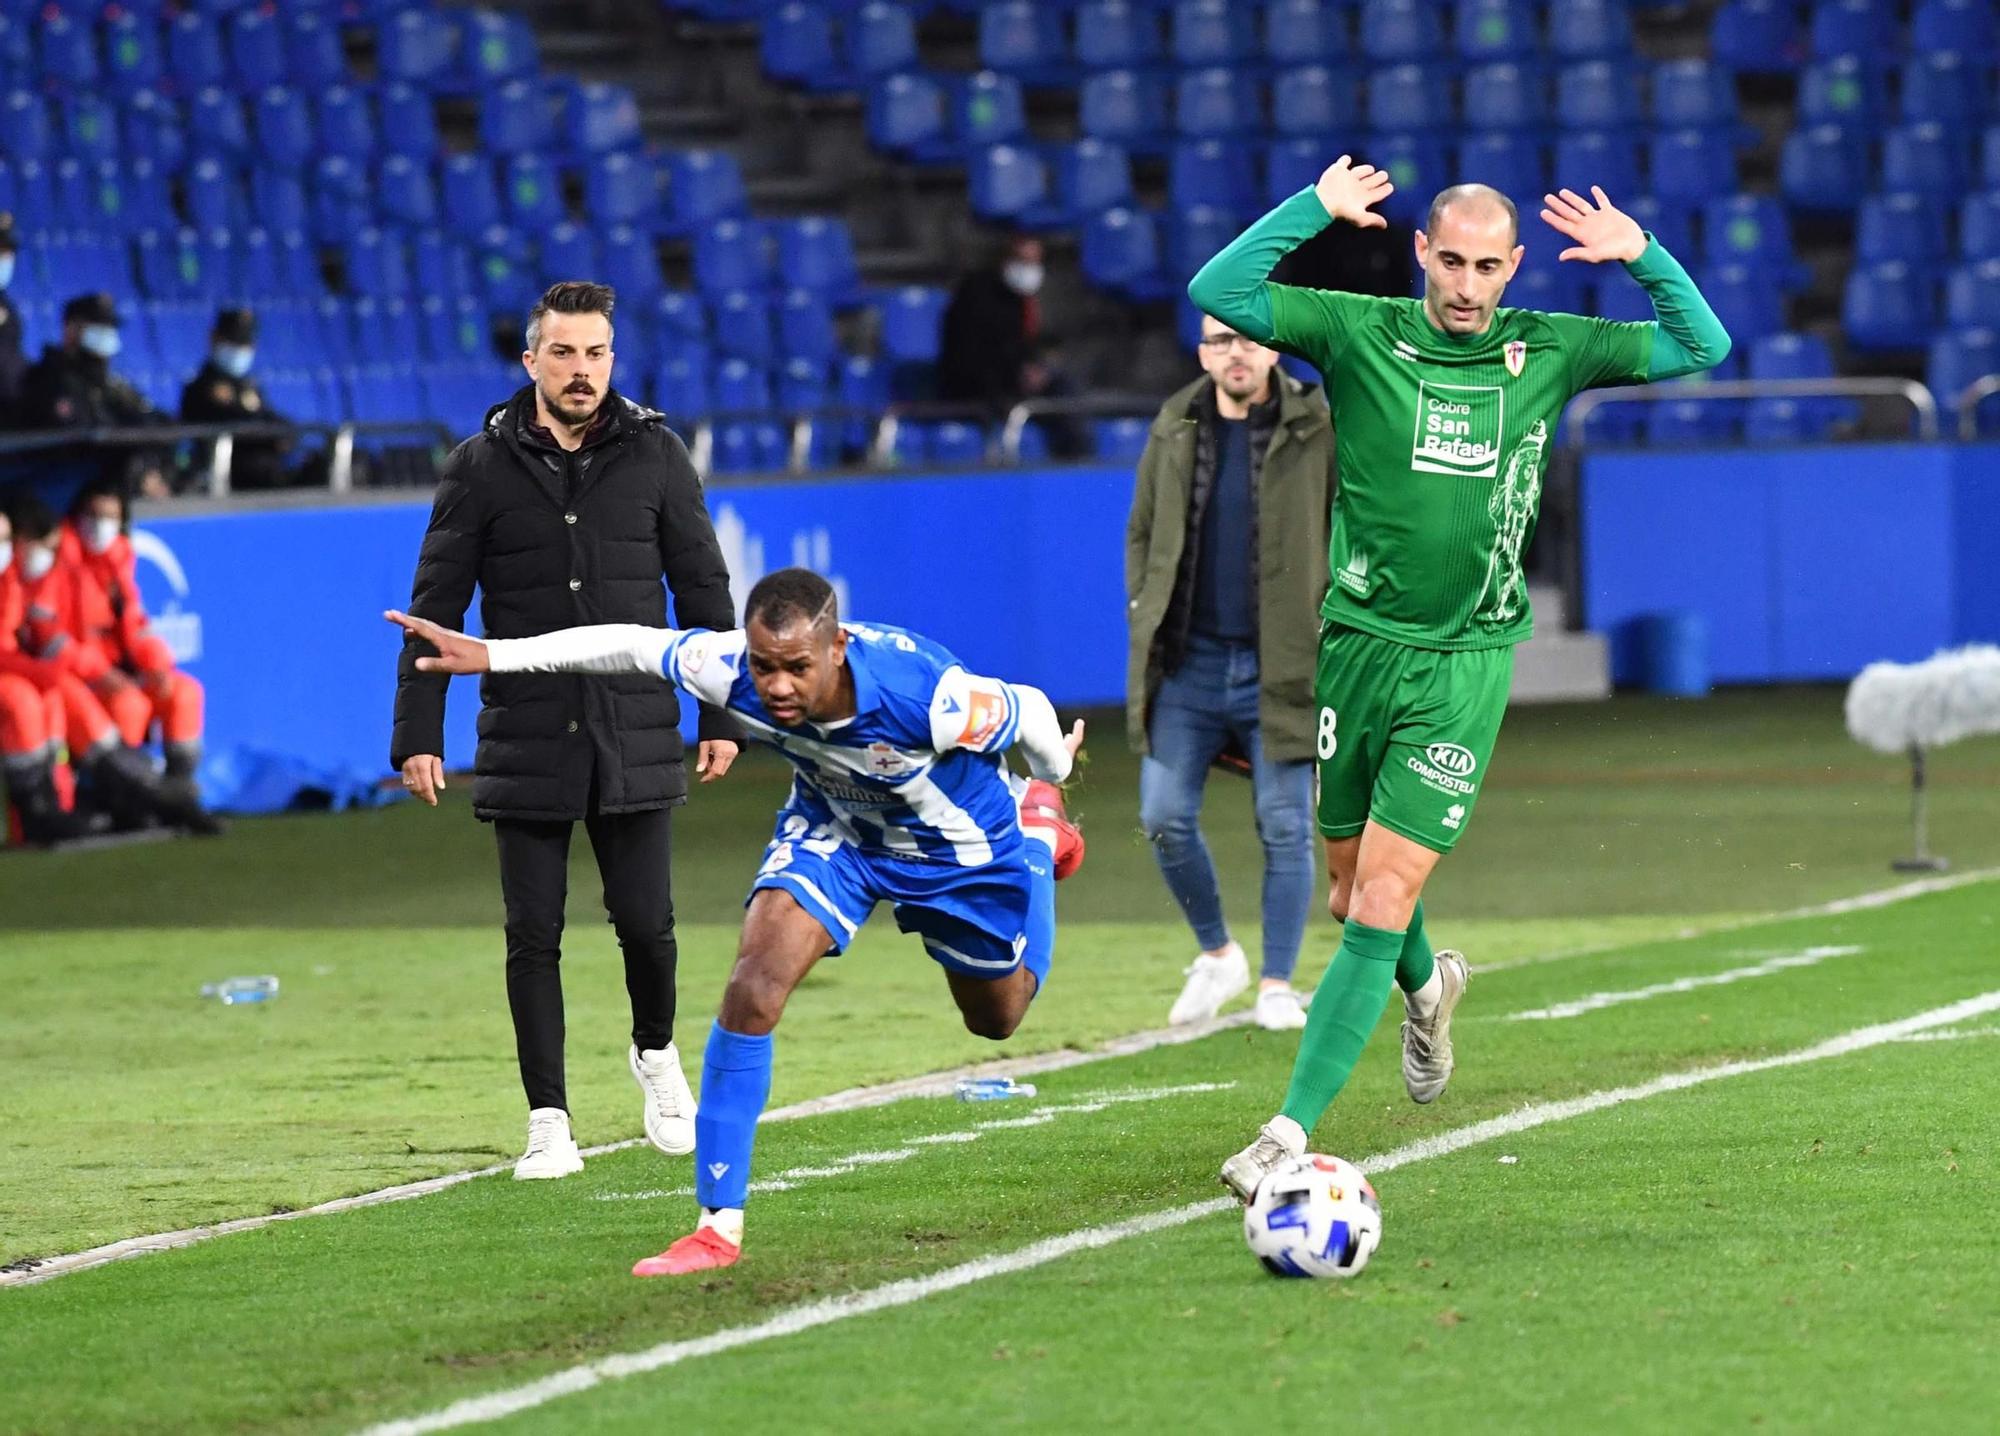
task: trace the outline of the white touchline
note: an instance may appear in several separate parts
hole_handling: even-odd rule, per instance
[[[1753,965],[1700,976],[1687,977],[1628,990],[1600,992],[1552,1006],[1504,1014],[1504,1020],[1513,1021],[1567,1019],[1613,1006],[1710,987],[1728,985],[1744,980],[1815,965],[1831,957],[1855,954],[1865,950],[1858,945],[1810,947],[1801,952],[1775,956]]]
[[[1073,1255],[1238,1208],[1233,1198],[1220,1197],[1097,1227],[1086,1228],[926,1275],[796,1306],[751,1325],[728,1328],[702,1337],[663,1343],[642,1351],[597,1359],[513,1389],[461,1401],[426,1415],[366,1427],[361,1436],[413,1436],[493,1421],[602,1384],[887,1309],[904,1306],[988,1279],[1038,1267]],[[1692,1069],[1560,1101],[1532,1104],[1504,1115],[1441,1133],[1356,1163],[1371,1176],[1599,1110],[1729,1078],[1835,1058],[2000,1010],[2000,989],[1904,1019],[1873,1025],[1785,1054]]]
[[[1987,1026],[1978,1028],[1917,1032],[1899,1039],[1904,1042],[1939,1042],[2000,1036],[2000,1026]]]
[[[903,1100],[947,1095],[962,1076],[1034,1076],[1194,1041],[1251,1023],[1253,1009],[1245,1008],[1206,1022],[1146,1031],[1107,1040],[1088,1050],[1067,1049],[972,1065],[866,1087],[847,1089],[766,1112],[760,1121],[781,1121],[875,1107]],[[191,1246],[212,1238],[312,1216],[327,1215],[430,1195],[464,1182],[509,1171],[512,1164],[501,1164],[409,1182],[320,1203],[298,1211],[265,1214],[172,1232],[125,1239],[80,1252],[36,1260],[32,1266],[0,1271],[0,1287],[34,1284],[120,1260]],[[1869,910],[1966,885],[2000,878],[2000,868],[1916,880],[1813,906],[1683,930],[1665,941],[1691,940],[1762,924]],[[1572,949],[1513,961],[1479,964],[1477,970],[1488,974],[1521,966],[1596,955],[1634,945],[1627,943]],[[597,1156],[641,1146],[644,1138],[632,1138],[582,1149],[581,1156]]]

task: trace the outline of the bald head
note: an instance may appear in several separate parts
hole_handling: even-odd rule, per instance
[[[1443,224],[1447,210],[1455,210],[1458,217],[1482,225],[1501,215],[1505,216],[1508,226],[1507,243],[1511,245],[1519,239],[1518,210],[1513,201],[1497,189],[1481,183],[1463,183],[1446,188],[1435,196],[1429,208],[1425,228],[1427,233],[1435,234]]]

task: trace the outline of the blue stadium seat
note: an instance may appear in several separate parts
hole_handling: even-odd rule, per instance
[[[1591,184],[1601,186],[1621,207],[1627,198],[1639,192],[1639,166],[1636,142],[1626,132],[1564,129],[1559,133],[1556,141],[1553,179],[1556,184],[1588,195]]]
[[[63,148],[68,155],[82,161],[93,162],[116,158],[120,152],[120,135],[115,111],[104,99],[90,95],[81,95],[63,101],[61,107]]]
[[[156,85],[165,73],[158,21],[125,12],[107,16],[102,34],[106,80],[123,91]]]
[[[1049,183],[1046,165],[1036,151],[1023,146],[997,144],[973,150],[969,160],[969,200],[975,213],[989,220],[1015,220],[1046,201]]]
[[[636,305],[652,303],[664,289],[655,238],[650,232],[630,225],[612,225],[603,233],[601,272],[620,297]],[[635,340],[641,331],[634,325]]]
[[[130,158],[149,158],[168,172],[176,172],[184,166],[187,152],[186,132],[178,106],[155,91],[142,89],[128,95],[121,111],[121,151]]]
[[[440,150],[433,103],[429,95],[415,86],[405,83],[384,85],[378,95],[378,114],[383,149],[427,160],[436,157]]]
[[[1239,230],[1239,221],[1230,212],[1215,206],[1199,204],[1184,208],[1176,204],[1166,212],[1166,247],[1168,278],[1182,288],[1206,262],[1235,239]]]
[[[239,88],[250,93],[288,80],[287,60],[281,28],[275,12],[257,8],[247,8],[234,13],[229,23],[229,52],[232,72]]]
[[[337,85],[320,92],[317,109],[317,147],[320,153],[339,155],[359,161],[369,158],[376,149],[376,131],[373,113],[367,99],[359,90],[343,85]]]
[[[945,93],[938,81],[927,74],[900,74],[887,77],[868,89],[865,106],[865,124],[870,143],[877,148],[912,155],[922,154],[938,144],[945,136]],[[1089,90],[1087,83],[1085,91],[1086,116]]]
[[[246,222],[249,218],[248,209],[234,169],[213,157],[205,157],[192,164],[182,179],[188,219],[199,228],[229,227]]]
[[[1359,90],[1351,75],[1320,65],[1284,69],[1274,75],[1271,90],[1271,128],[1276,134],[1326,136],[1338,131],[1351,130],[1359,123]]]
[[[1085,225],[1081,239],[1081,265],[1085,278],[1100,288],[1126,292],[1153,282],[1159,270],[1159,240],[1156,216],[1138,207],[1119,207],[1093,215]]]
[[[1911,48],[1917,53],[1953,52],[1964,56],[1976,65],[1991,65],[2000,55],[2000,23],[1996,18],[1990,0],[1923,0],[1916,7],[1911,20]]]
[[[104,161],[95,166],[95,207],[100,227],[115,233],[128,233],[140,227],[168,222],[172,216],[172,204],[167,174],[150,159],[135,159],[122,162]]]
[[[778,471],[786,466],[788,456],[785,432],[779,424],[767,421],[723,423],[716,428],[713,466],[718,473],[736,473]]]
[[[399,237],[369,225],[354,233],[344,245],[346,288],[349,293],[371,296],[408,294],[410,277],[407,253]]]
[[[1380,132],[1429,130],[1448,124],[1452,119],[1449,91],[1434,68],[1416,64],[1401,64],[1371,72],[1367,100],[1367,121],[1369,129]]]
[[[257,154],[266,162],[281,169],[301,166],[313,153],[316,145],[313,120],[303,96],[299,91],[273,84],[262,91],[255,103],[255,129]]]
[[[1549,49],[1562,61],[1616,57],[1630,54],[1633,47],[1631,21],[1624,0],[1562,0],[1550,7],[1548,37]]]
[[[1514,199],[1525,220],[1538,212],[1540,201],[1549,183],[1539,146],[1527,134],[1496,131],[1463,136],[1458,149],[1458,173],[1465,180],[1489,185]]]
[[[52,166],[52,192],[54,196],[54,224],[57,229],[88,231],[94,229],[93,218],[94,202],[91,191],[91,177],[84,164],[75,158],[63,157]]]
[[[768,377],[764,369],[738,356],[725,358],[717,368],[713,399],[715,412],[734,414],[762,412],[771,409],[771,396]]]
[[[902,286],[886,297],[883,307],[881,335],[884,355],[895,364],[934,363],[939,354],[942,318],[949,296],[941,289],[919,286]]]
[[[1945,299],[1945,323],[1953,328],[2000,328],[2000,258],[1965,262],[1947,275]]]
[[[1678,204],[1667,204],[1650,195],[1640,195],[1619,204],[1644,230],[1654,235],[1662,246],[1685,261],[1691,259],[1694,253],[1693,232],[1690,213],[1687,208]]]
[[[1748,374],[1750,378],[1764,380],[1792,380],[1831,377],[1835,372],[1833,357],[1823,340],[1814,335],[1790,332],[1780,332],[1761,337],[1749,346]]]
[[[1878,0],[1818,0],[1811,8],[1809,50],[1816,60],[1843,56],[1854,57],[1875,66],[1885,64],[1901,50],[1901,23],[1893,7]]]
[[[1969,168],[1965,133],[1935,123],[1925,122],[1893,126],[1884,134],[1882,156],[1882,187],[1891,190],[1904,190],[1954,198],[1965,182]]]
[[[575,148],[586,153],[639,147],[643,143],[638,106],[632,91],[626,86],[597,82],[581,85],[579,92],[580,104],[571,129]]]
[[[1938,51],[1916,55],[1902,68],[1900,90],[1900,114],[1905,121],[1934,121],[1945,124],[1970,126],[1977,123],[1988,110],[1988,81],[1985,67],[1954,51]]]
[[[1325,150],[1321,141],[1315,138],[1302,137],[1273,143],[1266,152],[1264,202],[1266,208],[1274,207],[1299,191],[1316,183],[1326,164]]]
[[[899,4],[870,3],[862,6],[847,22],[845,29],[845,50],[848,66],[855,75],[866,77],[880,76],[909,69],[918,62],[913,12]]]
[[[776,250],[777,273],[786,285],[822,294],[839,306],[852,297],[858,286],[858,270],[850,232],[844,220],[817,215],[768,222]]]
[[[645,157],[628,153],[592,155],[583,166],[583,209],[594,221],[606,223],[651,223],[660,211],[660,185],[658,168]]]
[[[273,233],[271,242],[273,261],[280,275],[283,292],[290,296],[314,296],[324,292],[325,285],[316,250],[301,231]]]
[[[1264,56],[1274,65],[1313,64],[1342,58],[1344,50],[1344,24],[1335,0],[1271,0],[1264,13]]]
[[[225,84],[229,78],[221,29],[215,17],[188,9],[178,14],[169,22],[166,34],[166,76],[181,94],[191,94],[204,87]]]
[[[7,93],[0,105],[0,151],[17,163],[23,160],[47,161],[54,153],[53,131],[47,107],[39,95],[24,89],[16,89]]]
[[[543,288],[535,283],[534,267],[526,261],[528,248],[519,233],[497,223],[473,239],[475,284],[488,310],[521,311],[530,307]]]
[[[1780,189],[1788,204],[1800,211],[1826,213],[1850,211],[1870,184],[1865,143],[1860,131],[1823,123],[1792,132],[1783,142],[1780,165]]]
[[[1958,399],[1971,384],[1987,375],[2000,372],[2000,329],[1972,329],[1948,332],[1934,337],[1929,346],[1926,381],[1941,405],[1955,406]],[[1986,423],[1981,423],[1981,434],[1992,432]],[[1988,405],[1981,405],[1981,418],[1986,418]]]
[[[1790,227],[1784,208],[1774,196],[1741,194],[1713,200],[1703,208],[1704,263],[1711,266],[1731,263],[1743,265],[1758,273],[1764,281],[1789,291],[1802,286],[1807,277],[1794,249]]]
[[[1081,134],[1126,145],[1133,149],[1152,149],[1158,146],[1166,119],[1162,90],[1152,76],[1128,70],[1102,72],[1086,77],[1081,86],[1079,100]]]
[[[442,230],[433,228],[418,231],[410,236],[411,271],[414,287],[418,293],[443,299],[453,303],[473,304],[467,297],[474,288],[471,259],[464,246]],[[483,344],[479,350],[467,349],[467,355],[483,352]]]
[[[1259,209],[1253,168],[1245,163],[1240,143],[1218,140],[1182,141],[1169,153],[1168,196],[1176,209],[1208,204],[1234,216],[1245,217]]]
[[[458,50],[460,81],[476,93],[509,80],[531,78],[539,70],[539,56],[533,27],[525,16],[485,10],[461,11]]]
[[[828,78],[849,79],[835,56],[833,15],[819,5],[793,2],[778,6],[763,21],[760,32],[760,54],[763,71],[776,79],[808,85]]]
[[[1848,128],[1869,127],[1879,124],[1886,114],[1886,93],[1880,66],[1853,54],[1815,61],[1800,74],[1798,112],[1801,123],[1809,125],[1835,124]]]
[[[516,154],[505,160],[503,188],[508,222],[527,230],[539,230],[559,222],[565,214],[560,173],[545,157],[535,154]]]
[[[1539,72],[1510,61],[1475,66],[1463,76],[1462,122],[1467,129],[1480,131],[1540,129],[1547,117],[1542,77]]]
[[[1702,271],[1701,290],[1734,342],[1745,344],[1785,328],[1783,298],[1764,272],[1753,266],[1733,263],[1709,265]]]
[[[88,89],[98,82],[98,56],[93,33],[88,20],[74,18],[52,7],[45,11],[38,27],[38,50],[41,73],[53,86],[69,89]]]
[[[1652,191],[1659,199],[1698,204],[1717,196],[1733,192],[1738,188],[1735,155],[1728,138],[1699,130],[1680,130],[1656,133],[1649,145],[1649,169]]]
[[[1075,226],[1092,213],[1131,202],[1133,189],[1130,157],[1122,147],[1101,140],[1088,138],[1057,148],[1055,170],[1056,198],[1064,222]]]
[[[439,195],[443,217],[452,232],[468,237],[480,234],[501,222],[502,208],[491,159],[481,154],[456,154],[445,159],[439,169]]]
[[[346,80],[347,70],[337,19],[311,9],[302,9],[284,16],[286,68],[289,81],[304,89],[315,93]]]
[[[1364,0],[1360,16],[1360,48],[1366,59],[1375,64],[1434,61],[1446,48],[1441,22],[1442,7],[1425,0]]]
[[[1893,192],[1867,196],[1861,202],[1856,224],[1855,258],[1864,264],[1898,259],[1915,267],[1933,267],[1942,262],[1947,251],[1944,208],[1936,196],[1905,192]]]
[[[1443,144],[1433,136],[1416,134],[1379,134],[1368,137],[1362,158],[1389,173],[1396,191],[1378,210],[1387,217],[1406,223],[1419,223],[1433,195],[1453,181]]]
[[[870,356],[850,355],[843,358],[838,367],[838,402],[844,407],[874,413],[884,410],[891,400],[888,368]],[[871,426],[864,420],[849,421],[842,436],[842,444],[851,452],[860,453],[869,442]]]
[[[199,256],[192,243],[193,232],[155,229],[141,232],[135,239],[137,270],[141,291],[149,299],[160,300],[178,298],[192,294],[199,279]]]
[[[1854,267],[1845,281],[1842,311],[1843,328],[1851,346],[1861,351],[1905,351],[1923,348],[1930,340],[1935,321],[1935,286],[1929,275],[1897,260]]]
[[[980,426],[959,421],[947,420],[931,425],[926,451],[929,462],[940,465],[970,465],[982,463],[985,457],[986,443],[984,432]]]
[[[1736,410],[1722,401],[1693,399],[1671,399],[1647,405],[1643,422],[1646,441],[1654,447],[1684,448],[1721,445],[1736,438]]]
[[[478,131],[481,149],[504,155],[541,151],[548,148],[552,139],[548,107],[541,87],[534,82],[516,79],[481,94]]]
[[[1158,60],[1160,52],[1159,32],[1152,9],[1144,0],[1087,0],[1076,11],[1073,55],[1077,64],[1088,71],[1148,65]]]
[[[1059,12],[1028,0],[1008,0],[983,6],[978,14],[978,62],[987,69],[1023,76],[1050,78],[1062,72],[1065,62]]]
[[[25,160],[10,163],[0,159],[0,195],[6,198],[12,212],[20,216],[50,214],[53,208],[47,167],[41,161]]]
[[[793,288],[786,291],[779,300],[776,313],[778,352],[787,357],[802,357],[823,365],[831,361],[838,351],[838,342],[832,310],[824,295],[802,288]]]
[[[1175,63],[1185,68],[1228,67],[1250,58],[1255,50],[1254,8],[1223,0],[1180,0],[1173,5],[1171,23],[1172,53]]]
[[[239,98],[234,93],[213,86],[202,89],[195,96],[189,110],[189,141],[195,154],[220,154],[239,161],[249,152],[249,133]]]
[[[1254,86],[1245,84],[1239,72],[1227,69],[1208,69],[1183,73],[1176,88],[1175,124],[1181,135],[1193,137],[1232,135],[1260,128]]]
[[[280,234],[303,231],[310,222],[304,184],[297,174],[258,169],[252,171],[250,185],[252,215],[258,224]]]
[[[1728,0],[1715,15],[1710,29],[1710,52],[1715,61],[1738,72],[1764,74],[1787,73],[1798,67],[1803,51],[1796,0]]]
[[[1123,464],[1136,464],[1143,455],[1152,426],[1148,420],[1136,417],[1095,418],[1090,425],[1093,456],[1108,462]]]
[[[2000,258],[2000,188],[1973,194],[1966,198],[1959,211],[1959,256],[1969,261]],[[1941,224],[1937,232],[1942,239]]]
[[[778,371],[775,398],[778,411],[790,415],[809,413],[829,406],[828,366],[825,362],[806,357],[794,357],[785,361]]]
[[[1653,70],[1651,118],[1659,128],[1692,128],[1732,131],[1739,121],[1734,76],[1729,72],[1702,59],[1685,59],[1663,63]]]
[[[968,148],[1014,141],[1028,135],[1021,80],[1012,75],[983,71],[967,76],[956,92],[954,108],[957,140]]]
[[[676,224],[688,230],[719,218],[746,213],[749,205],[740,169],[733,156],[723,151],[697,149],[671,152],[667,158],[668,196]]]
[[[662,292],[652,306],[652,319],[659,329],[664,340],[705,340],[708,333],[708,315],[699,297],[689,292],[680,290],[667,290]]]
[[[771,275],[762,232],[753,221],[722,218],[695,235],[693,249],[693,273],[698,288],[708,296],[735,291],[764,290],[770,281]]]
[[[1454,29],[1455,43],[1460,56],[1469,62],[1478,63],[1505,60],[1530,61],[1539,53],[1539,37],[1534,13],[1524,0],[1457,0]]]
[[[1632,125],[1639,116],[1637,92],[1628,69],[1607,61],[1588,61],[1565,66],[1558,72],[1556,112],[1557,124],[1566,129],[1614,130]]]
[[[407,82],[422,87],[430,87],[446,76],[454,40],[450,21],[442,14],[425,7],[400,9],[377,27],[377,71],[382,80]]]

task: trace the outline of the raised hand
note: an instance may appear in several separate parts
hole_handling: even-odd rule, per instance
[[[1081,748],[1084,740],[1085,724],[1083,720],[1079,719],[1074,722],[1071,731],[1065,735],[1063,740],[1073,760]]]
[[[1395,190],[1388,173],[1366,164],[1352,164],[1350,155],[1343,155],[1324,171],[1314,187],[1316,195],[1331,217],[1364,228],[1386,227],[1387,219],[1369,208],[1386,200]]]
[[[1566,188],[1558,194],[1546,194],[1541,219],[1573,241],[1575,245],[1561,252],[1558,259],[1596,262],[1637,260],[1644,251],[1648,240],[1637,222],[1613,205],[1601,187],[1591,186],[1595,204]]]
[[[430,643],[438,650],[438,657],[421,656],[415,661],[419,671],[452,674],[475,674],[489,671],[489,657],[486,644],[463,633],[445,629],[441,625],[394,610],[388,610],[383,617],[413,635]]]

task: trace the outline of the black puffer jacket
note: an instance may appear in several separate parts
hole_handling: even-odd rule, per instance
[[[450,628],[460,628],[476,583],[485,634],[498,638],[533,636],[571,626],[608,623],[667,626],[663,575],[672,589],[678,627],[735,627],[729,578],[695,472],[683,445],[657,414],[611,393],[605,398],[606,419],[575,452],[564,452],[536,428],[532,386],[490,412],[482,432],[461,444],[446,460],[417,568],[409,611]],[[488,675],[483,678],[472,801],[479,818],[578,819],[586,815],[594,780],[599,812],[630,812],[684,801],[686,789],[677,695],[668,683],[645,676]],[[443,751],[444,678],[416,671],[414,659],[430,647],[411,638],[400,656],[391,763]],[[728,714],[704,707],[700,736],[741,742],[741,731]]]

